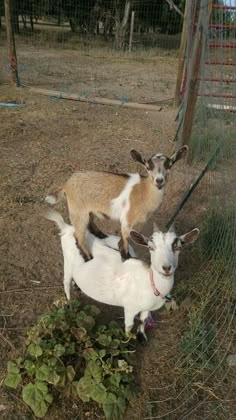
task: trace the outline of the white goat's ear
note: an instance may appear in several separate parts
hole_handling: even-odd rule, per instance
[[[188,146],[185,145],[173,154],[170,159],[170,166],[171,166],[177,162],[179,160],[186,156],[186,155],[188,151]]]
[[[189,232],[179,237],[179,240],[180,238],[182,244],[190,244],[194,242],[198,239],[200,232],[200,230],[196,228]]]
[[[140,153],[133,149],[130,152],[132,159],[137,162],[145,166],[146,168],[146,161],[142,156]]]
[[[143,246],[148,247],[149,247],[149,238],[134,230],[131,230],[130,235],[131,239],[136,243]]]

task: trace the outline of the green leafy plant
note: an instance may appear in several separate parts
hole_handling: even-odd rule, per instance
[[[103,409],[106,419],[114,420],[122,418],[128,402],[135,396],[133,369],[135,348],[134,347],[134,336],[127,337],[117,323],[112,321],[107,325],[99,325],[97,319],[100,312],[95,305],[86,305],[82,307],[78,300],[65,305],[60,305],[42,316],[37,323],[28,333],[26,341],[26,351],[24,356],[8,362],[5,385],[12,388],[21,390],[23,400],[32,410],[36,417],[44,417],[56,394],[61,393],[66,396],[74,398],[80,398],[83,402],[94,401]]]

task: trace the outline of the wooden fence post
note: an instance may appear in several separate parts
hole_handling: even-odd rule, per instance
[[[186,106],[184,111],[183,120],[183,125],[181,139],[181,144],[189,144],[191,135],[194,117],[194,113],[197,100],[199,85],[199,77],[201,62],[202,57],[203,35],[203,30],[208,31],[208,24],[211,11],[212,0],[208,5],[208,0],[202,0],[200,7],[197,27],[195,35],[191,59],[190,67],[190,71],[187,84],[186,99]],[[207,14],[207,18],[204,20],[203,17],[203,13]],[[205,20],[205,26],[207,27],[202,27]]]
[[[189,0],[186,0],[185,7],[184,17],[182,30],[181,41],[179,52],[178,65],[178,71],[177,76],[175,93],[174,102],[174,106],[179,106],[181,100],[180,97],[181,87],[183,76],[185,60],[186,43],[187,39],[187,12],[188,8],[190,5]]]
[[[129,52],[131,52],[132,48],[133,31],[134,29],[134,21],[135,11],[132,11],[131,18],[130,36],[129,39]]]
[[[5,0],[5,14],[6,30],[7,34],[8,50],[9,59],[10,73],[10,79],[18,88],[20,85],[19,77],[18,75],[17,58],[16,54],[15,41],[13,29],[12,16],[12,1],[10,0]]]

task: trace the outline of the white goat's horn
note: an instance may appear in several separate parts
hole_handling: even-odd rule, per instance
[[[175,223],[173,222],[170,227],[169,230],[169,232],[175,232]]]
[[[160,231],[156,223],[154,221],[154,232],[160,232]]]

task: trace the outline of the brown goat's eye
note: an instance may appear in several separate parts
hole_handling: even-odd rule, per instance
[[[169,170],[171,168],[172,164],[171,159],[170,160],[167,156],[166,159],[164,163],[164,166],[166,170]]]
[[[179,238],[175,238],[175,239],[172,244],[172,247],[173,251],[180,251],[182,247],[182,246],[181,242]]]
[[[154,168],[154,163],[152,159],[150,159],[152,158],[148,159],[147,164],[148,165],[146,165],[148,170],[152,171]]]

